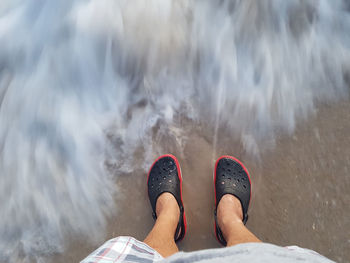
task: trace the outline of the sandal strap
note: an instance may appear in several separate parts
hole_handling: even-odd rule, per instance
[[[175,242],[182,240],[185,234],[185,230],[184,217],[184,210],[182,206],[180,209],[180,211],[179,222],[176,229],[174,238],[175,240]]]

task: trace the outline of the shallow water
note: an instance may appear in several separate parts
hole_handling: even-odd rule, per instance
[[[264,171],[265,161],[268,155],[275,169],[255,173],[264,192],[282,188],[280,184],[270,184],[282,170],[284,158],[278,157],[290,149],[290,162],[298,163],[299,153],[288,141],[296,137],[295,127],[315,117],[319,105],[328,103],[334,107],[349,94],[348,80],[350,65],[350,27],[349,4],[346,0],[292,1],[186,1],[154,0],[145,2],[140,0],[40,1],[4,0],[0,5],[0,207],[3,216],[0,220],[0,261],[19,260],[41,260],[48,254],[60,253],[66,251],[67,237],[88,240],[92,246],[103,240],[108,229],[107,218],[118,218],[116,224],[122,225],[124,219],[119,214],[124,202],[118,200],[125,198],[127,187],[114,185],[141,180],[144,171],[156,156],[165,152],[177,153],[182,160],[193,160],[200,164],[202,155],[211,161],[206,166],[193,168],[191,163],[186,164],[201,175],[207,173],[213,160],[223,153],[245,156],[251,166],[260,165],[259,171]],[[294,180],[291,185],[319,200],[330,188],[337,198],[342,189],[330,185],[331,175],[323,172],[326,158],[315,149],[336,151],[333,145],[346,136],[347,132],[336,134],[336,127],[347,127],[345,116],[333,122],[324,139],[312,143],[307,140],[297,145],[307,152],[303,166],[282,178],[292,180],[294,173],[312,170],[324,176],[327,183],[307,187],[304,181]],[[347,149],[341,148],[337,158],[330,158],[335,167],[343,164],[344,171],[350,166],[348,161],[342,163]],[[330,232],[332,242],[343,240],[341,233]],[[199,212],[212,210],[205,204],[201,204]],[[286,191],[286,200],[292,198],[294,191]],[[318,139],[325,128],[315,130]],[[325,216],[324,212],[313,215],[319,219]],[[335,203],[334,210],[340,211],[341,204]],[[197,173],[189,173],[188,178],[195,179]],[[193,217],[202,215],[193,211]],[[209,175],[202,179],[210,182]]]

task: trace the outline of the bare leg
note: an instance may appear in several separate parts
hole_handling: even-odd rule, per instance
[[[167,257],[179,251],[174,239],[174,237],[180,214],[179,207],[173,195],[169,193],[163,193],[158,197],[156,205],[156,209],[157,219],[151,231],[143,242],[153,248],[164,257]]]
[[[224,237],[227,242],[227,246],[231,246],[236,245],[242,243],[257,242],[261,242],[257,237],[246,228],[242,221],[243,215],[241,204],[239,200],[234,196],[229,194],[225,194],[222,198],[219,203],[217,211],[218,221],[219,226],[223,233]]]

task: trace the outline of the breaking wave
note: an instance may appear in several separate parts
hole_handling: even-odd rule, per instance
[[[235,138],[241,141],[247,152],[258,155],[261,143],[266,140],[273,141],[276,131],[292,133],[298,121],[315,111],[317,102],[333,102],[348,95],[349,90],[347,82],[350,66],[350,5],[348,1],[332,0],[219,1],[157,0],[74,0],[51,1],[47,0],[1,0],[0,9],[0,209],[0,261],[16,261],[64,251],[64,238],[67,233],[84,236],[93,242],[103,237],[102,231],[106,223],[105,218],[114,208],[115,174],[133,171],[134,152],[142,148],[144,163],[152,159],[155,152],[161,152],[162,146],[152,143],[153,133],[181,140],[189,132],[174,120],[179,117],[210,128],[215,145],[218,129],[223,127]],[[111,166],[115,173],[107,172]]]

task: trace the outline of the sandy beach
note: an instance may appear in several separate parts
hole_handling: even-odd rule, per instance
[[[348,100],[332,105],[322,105],[317,113],[304,122],[300,122],[294,135],[280,135],[274,148],[265,150],[259,159],[246,155],[240,145],[230,144],[223,134],[219,135],[215,159],[223,154],[235,155],[245,163],[251,174],[253,186],[253,197],[249,212],[248,228],[264,241],[282,246],[296,245],[314,250],[338,262],[349,262],[350,258],[350,212],[349,208],[350,198],[350,178],[349,174],[350,164],[350,105]],[[179,245],[180,250],[189,251],[220,247],[214,236],[213,219],[214,197],[212,179],[212,174],[214,163],[212,141],[194,127],[193,131],[182,152],[171,152],[179,158],[184,179],[184,199],[188,220],[188,232],[186,237]],[[116,201],[118,209],[116,216],[109,219],[106,240],[116,236],[129,235],[143,240],[152,226],[153,222],[146,190],[146,171],[137,168],[135,173],[120,175],[117,180],[119,191]],[[69,262],[78,262],[99,246],[90,244],[82,238],[72,236],[67,243],[66,253],[51,257],[52,263]]]

